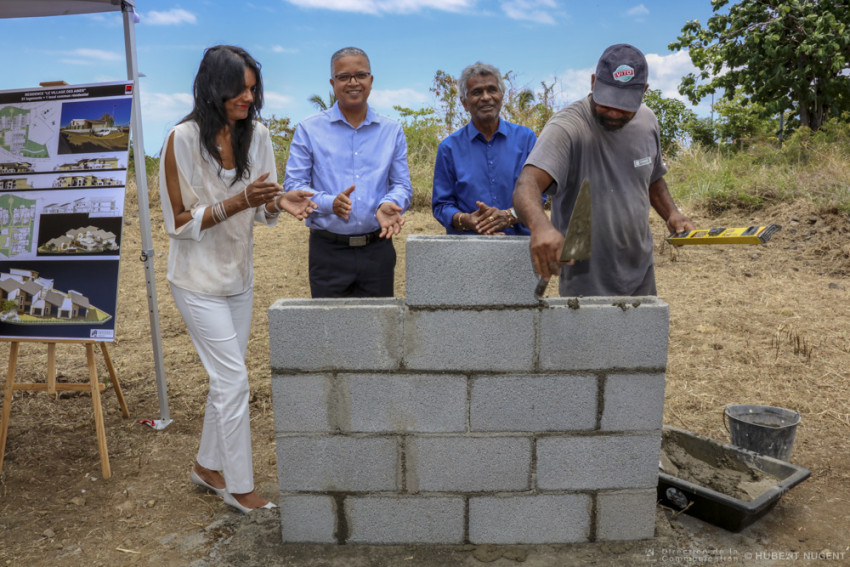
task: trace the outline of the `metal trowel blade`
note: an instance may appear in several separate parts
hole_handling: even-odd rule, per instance
[[[589,179],[585,178],[582,183],[571,215],[565,236],[560,258],[561,262],[586,260],[591,257],[591,200]]]

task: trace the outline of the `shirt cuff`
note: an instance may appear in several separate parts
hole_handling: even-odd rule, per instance
[[[198,207],[191,211],[192,219],[183,225],[175,229],[170,235],[173,238],[181,240],[191,240],[200,241],[205,231],[201,229],[204,213],[207,207]]]

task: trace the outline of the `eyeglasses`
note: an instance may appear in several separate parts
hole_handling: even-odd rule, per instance
[[[333,76],[333,78],[343,83],[349,83],[353,77],[357,82],[365,81],[372,74],[368,72],[359,72],[354,74],[346,73],[339,74]]]

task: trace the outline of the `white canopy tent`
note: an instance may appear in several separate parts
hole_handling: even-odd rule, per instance
[[[152,343],[155,364],[156,380],[160,411],[160,419],[154,421],[154,429],[163,429],[171,423],[169,411],[161,344],[161,338],[153,261],[154,257],[150,221],[141,115],[135,35],[135,0],[0,0],[0,18],[38,17],[122,11],[123,18],[128,81],[134,82],[131,125],[142,245],[140,260],[144,263],[147,287]]]

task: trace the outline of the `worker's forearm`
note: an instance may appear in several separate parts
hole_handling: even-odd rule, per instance
[[[649,193],[650,203],[654,210],[666,221],[672,213],[679,211],[673,200],[663,176],[649,186]]]
[[[541,196],[541,192],[533,181],[521,174],[516,184],[513,196],[513,204],[520,221],[524,223],[532,232],[544,226],[551,224],[549,218],[545,213],[542,202]]]

